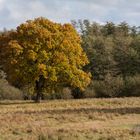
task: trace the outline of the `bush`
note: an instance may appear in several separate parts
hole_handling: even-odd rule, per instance
[[[117,97],[121,95],[124,89],[124,83],[123,78],[119,77],[112,77],[109,75],[107,76],[106,76],[104,81],[94,81],[93,84],[96,97]]]
[[[72,95],[74,99],[79,99],[84,98],[84,92],[83,92],[78,88],[76,88],[72,90]]]
[[[97,97],[97,95],[94,88],[94,82],[92,81],[88,87],[87,86],[87,90],[86,88],[85,90],[82,95],[83,95],[83,98],[93,98]]]
[[[125,80],[125,89],[123,95],[124,96],[140,96],[140,75],[136,75],[132,77],[126,77]]]
[[[98,80],[92,81],[88,88],[83,92],[82,92],[79,90],[78,89],[73,92],[72,94],[74,97],[75,98],[93,98],[98,97],[96,98],[101,97],[117,97],[122,96],[122,94],[124,91],[125,86],[124,85],[124,81],[122,77],[113,77],[109,74],[105,76],[105,80]]]
[[[21,90],[22,90],[23,94],[23,99],[26,100],[30,100],[35,98],[34,93],[35,93],[35,89],[34,86],[33,86],[29,84],[29,85],[24,86]]]
[[[93,98],[97,97],[97,94],[96,94],[94,89],[88,88],[84,91],[83,96],[83,98]]]
[[[0,100],[8,99],[9,100],[15,100],[22,99],[22,92],[18,89],[10,85],[9,84],[5,79],[0,79]]]
[[[71,92],[72,91],[68,88],[63,88],[63,89],[57,92],[47,93],[48,92],[43,93],[44,100],[45,99],[69,99],[73,98]]]

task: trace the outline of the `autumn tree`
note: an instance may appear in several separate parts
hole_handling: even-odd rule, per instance
[[[40,101],[41,94],[43,89],[50,91],[56,91],[61,88],[65,86],[69,86],[75,88],[79,87],[82,91],[90,82],[90,74],[83,71],[82,67],[89,63],[86,55],[80,45],[81,41],[80,37],[76,31],[71,24],[66,24],[62,25],[57,23],[54,23],[44,18],[36,18],[38,19],[28,21],[18,26],[16,30],[0,36],[0,66],[1,64],[3,69],[7,74],[7,78],[10,83],[14,85],[19,87],[23,87],[29,84],[33,86],[36,91],[36,101]]]

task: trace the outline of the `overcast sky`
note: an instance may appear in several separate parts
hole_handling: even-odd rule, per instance
[[[122,21],[125,21],[132,25],[140,25],[140,0],[0,0],[0,29],[2,29],[5,27],[9,29],[14,28],[21,23],[26,21],[26,20],[35,18],[41,16],[45,17],[54,21],[63,23],[65,22],[69,22],[73,19],[87,19],[101,23],[105,23],[107,21],[112,21],[116,23],[118,23]]]

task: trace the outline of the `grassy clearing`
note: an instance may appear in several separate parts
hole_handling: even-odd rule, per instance
[[[140,98],[116,98],[112,99],[95,99],[73,100],[64,100],[46,101],[42,103],[38,104],[28,101],[29,102],[19,101],[6,101],[0,102],[0,140],[34,140],[84,140],[88,139],[95,140],[130,140],[128,139],[136,140],[140,140]]]

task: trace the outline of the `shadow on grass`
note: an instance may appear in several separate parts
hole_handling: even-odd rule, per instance
[[[23,111],[25,112],[17,111],[13,113],[30,114],[36,114],[40,113],[42,114],[46,113],[55,114],[72,113],[88,113],[86,114],[90,113],[94,113],[98,112],[103,113],[114,113],[123,114],[121,115],[126,114],[140,114],[140,107],[121,107],[107,108],[103,107],[103,108],[94,107],[90,107],[84,108],[81,107],[77,108],[67,108],[61,109],[57,108],[53,109],[35,110],[34,111],[28,110]],[[0,102],[0,105],[17,105],[28,104],[26,105],[31,104],[37,104],[32,100],[30,101],[4,101]],[[43,101],[42,103],[44,103]]]
[[[27,104],[31,104],[35,103],[35,102],[31,100],[32,101],[13,101],[15,102],[9,101],[4,101],[0,102],[0,105],[14,105]]]
[[[34,114],[46,114],[44,113],[55,114],[53,115],[57,114],[61,114],[68,113],[66,114],[78,113],[76,114],[82,113],[86,114],[91,113],[96,113],[96,112],[100,113],[98,112],[103,113],[117,113],[122,115],[127,114],[140,114],[140,107],[125,107],[123,108],[87,108],[71,109],[57,109],[49,110],[47,109],[39,111],[38,110],[32,111],[25,110],[25,112],[21,112],[19,111],[15,112],[15,113]]]

